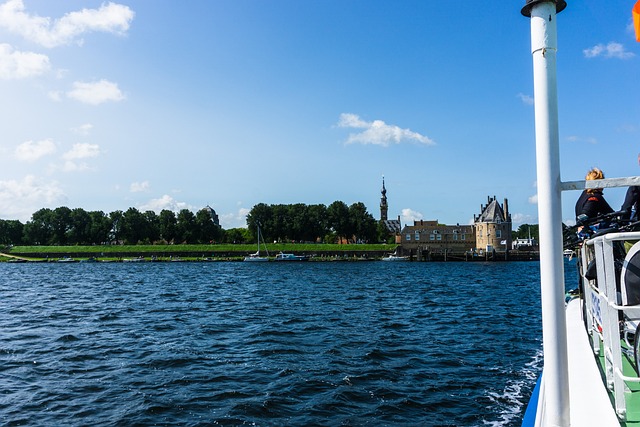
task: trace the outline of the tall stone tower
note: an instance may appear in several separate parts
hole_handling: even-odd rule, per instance
[[[388,206],[386,194],[386,190],[384,180],[384,175],[382,178],[382,186],[381,195],[382,193],[380,204],[380,220],[383,221],[387,221],[388,217]]]

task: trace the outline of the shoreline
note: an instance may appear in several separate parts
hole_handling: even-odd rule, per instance
[[[39,263],[54,262],[61,263],[84,262],[143,262],[147,263],[158,262],[241,262],[251,251],[244,247],[233,251],[226,247],[220,247],[221,250],[205,250],[201,247],[196,250],[186,245],[171,248],[165,247],[154,248],[150,245],[142,247],[130,246],[101,251],[99,247],[30,247],[0,250],[0,262],[15,263]],[[336,249],[333,244],[325,247],[315,246],[313,251],[307,247],[296,250],[295,245],[289,244],[280,251],[271,252],[270,262],[275,260],[275,254],[279,252],[292,253],[308,257],[308,262],[351,262],[380,261],[396,248],[360,248],[356,245],[343,249]],[[406,262],[498,262],[521,261],[539,261],[539,252],[516,250],[481,255],[465,253],[431,254],[428,259],[418,259],[414,253]],[[205,249],[215,249],[214,245]]]

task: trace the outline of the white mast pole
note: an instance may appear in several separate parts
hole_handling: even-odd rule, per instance
[[[564,295],[564,271],[562,233],[561,190],[559,151],[556,66],[557,37],[556,16],[566,5],[565,0],[528,0],[526,6],[521,10],[523,15],[531,17],[531,42],[534,72],[535,124],[539,226],[540,238],[540,263],[544,365],[543,377],[545,394],[544,399],[545,403],[543,425],[548,426],[570,426],[567,341]]]

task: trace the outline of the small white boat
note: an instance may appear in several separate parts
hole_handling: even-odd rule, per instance
[[[403,261],[407,261],[411,258],[407,256],[401,256],[397,254],[397,247],[396,249],[393,253],[389,254],[381,259],[383,261],[392,262]]]
[[[310,257],[301,255],[297,255],[290,253],[285,253],[279,252],[281,253],[277,254],[275,260],[278,261],[308,261]]]
[[[391,255],[386,256],[381,259],[383,261],[391,262],[404,261],[408,261],[410,257],[406,256],[400,256],[393,254],[389,254]]]
[[[254,253],[244,257],[244,261],[249,262],[265,262],[269,261],[269,254],[261,234],[260,225],[261,224],[257,223],[257,251]],[[260,251],[261,239],[265,249],[267,256],[261,256]]]
[[[267,257],[260,256],[260,252],[259,251],[257,252],[244,257],[244,261],[247,262],[265,262],[269,261],[268,255]]]

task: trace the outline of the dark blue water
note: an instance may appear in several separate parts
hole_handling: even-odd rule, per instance
[[[450,263],[314,262],[308,263],[0,264],[0,423],[4,425],[100,425],[115,426],[148,425],[365,426],[518,426],[542,362],[539,297],[539,266],[537,262],[487,263]]]

